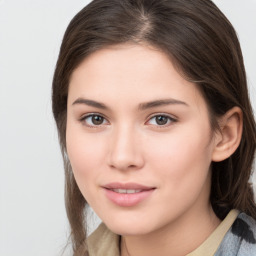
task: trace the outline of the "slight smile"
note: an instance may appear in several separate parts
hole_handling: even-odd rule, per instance
[[[105,191],[106,196],[110,201],[119,206],[124,207],[131,207],[136,205],[143,201],[147,198],[154,192],[156,188],[154,187],[150,187],[135,183],[120,183],[116,182],[114,183],[110,183],[103,186],[102,187]]]

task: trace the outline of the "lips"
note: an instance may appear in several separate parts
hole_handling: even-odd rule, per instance
[[[141,192],[143,190],[128,189],[109,189],[111,190],[118,193],[123,194],[132,194]]]
[[[152,194],[155,189],[155,187],[150,187],[135,183],[111,183],[103,186],[104,191],[105,189],[105,194],[108,199],[113,203],[119,206],[125,207],[129,207],[134,206],[140,203],[148,198]]]

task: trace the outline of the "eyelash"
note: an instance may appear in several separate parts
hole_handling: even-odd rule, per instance
[[[156,121],[155,122],[156,124],[149,124],[149,125],[158,127],[159,128],[163,128],[167,127],[171,125],[171,123],[174,123],[178,121],[177,119],[169,115],[165,114],[158,113],[160,114],[155,114],[148,118],[148,121],[146,121],[146,124],[149,123],[150,120],[155,119],[155,121],[158,116],[159,117],[163,118],[167,118],[167,120],[168,124],[164,124],[162,125],[156,123],[158,122]],[[87,115],[86,115],[82,117],[79,121],[83,123],[85,125],[91,128],[98,128],[102,126],[102,125],[106,125],[106,123],[101,124],[97,125],[98,124],[87,124],[86,121],[89,118],[98,117],[103,119],[103,122],[107,121],[107,126],[109,123],[105,117],[101,114],[96,113],[92,113]],[[90,122],[92,123],[92,121]]]
[[[150,117],[146,123],[148,123],[150,120],[155,119],[155,122],[156,124],[150,124],[153,126],[157,126],[159,128],[164,128],[169,126],[174,123],[178,121],[177,119],[171,116],[166,114],[158,113],[159,114],[155,114]],[[157,123],[156,119],[157,117],[166,118],[168,123],[166,124],[162,124],[164,125],[157,124]]]
[[[105,125],[106,124],[101,124],[97,125],[93,124],[92,125],[88,124],[86,124],[86,119],[95,117],[99,117],[103,119],[103,121],[104,121],[108,120],[101,114],[95,113],[90,113],[92,114],[88,114],[82,117],[79,121],[83,123],[85,125],[91,128],[97,128],[103,126],[101,125]]]

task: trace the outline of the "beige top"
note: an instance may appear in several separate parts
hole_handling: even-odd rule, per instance
[[[99,226],[88,239],[88,247],[90,256],[120,256],[119,246],[120,240],[120,236],[113,233],[106,227],[104,223],[101,223]],[[190,253],[185,256],[213,256],[217,250],[222,240],[229,229],[237,217],[240,211],[235,210],[231,210],[224,220],[220,224],[214,231],[197,249]]]

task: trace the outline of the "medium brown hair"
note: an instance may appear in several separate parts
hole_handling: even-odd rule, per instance
[[[52,102],[54,117],[56,121],[65,167],[66,183],[65,187],[66,209],[71,228],[71,235],[74,255],[87,255],[85,212],[86,202],[79,190],[73,175],[72,170],[66,152],[66,130],[68,86],[70,77],[75,68],[90,54],[109,45],[127,43],[146,43],[164,51],[171,59],[181,74],[188,80],[196,84],[200,89],[209,109],[211,122],[213,129],[217,129],[217,118],[221,116],[234,106],[240,107],[243,113],[243,132],[240,145],[236,151],[230,158],[220,162],[212,162],[212,170],[211,203],[217,216],[222,219],[230,209],[236,208],[256,218],[256,207],[253,197],[252,187],[249,183],[255,151],[255,122],[248,95],[246,77],[240,45],[234,29],[222,12],[209,0],[94,0],[77,14],[70,23],[65,33],[59,55],[53,80],[52,95]]]

